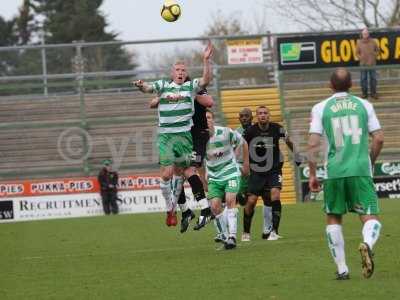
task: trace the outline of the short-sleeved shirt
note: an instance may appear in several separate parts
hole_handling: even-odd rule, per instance
[[[324,135],[327,140],[326,164],[327,172],[327,179],[357,176],[372,176],[372,171],[369,153],[368,140],[369,134],[381,128],[372,104],[365,100],[344,92],[335,94],[329,98],[315,105],[312,110],[310,128],[309,132]]]
[[[159,133],[166,133],[189,132],[193,124],[192,118],[194,113],[194,103],[196,94],[200,91],[200,79],[198,78],[193,80],[184,82],[182,85],[177,84],[173,81],[159,80],[152,83],[153,90],[157,93],[160,98],[158,109],[159,121]]]
[[[240,176],[239,164],[237,163],[234,150],[242,144],[242,138],[238,133],[227,127],[215,126],[214,129],[214,134],[210,138],[207,144],[206,165],[209,180],[219,181],[223,181]]]
[[[287,139],[287,132],[280,124],[276,123],[270,122],[267,128],[263,131],[257,123],[249,127],[244,133],[244,139],[247,141],[249,149],[250,171],[256,173],[267,174],[273,172],[280,171],[283,166],[283,156],[280,150],[279,145],[280,139]]]

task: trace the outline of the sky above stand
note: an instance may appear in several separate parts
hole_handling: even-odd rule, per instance
[[[104,0],[101,10],[105,15],[109,24],[108,29],[119,33],[119,39],[126,41],[135,40],[186,37],[195,37],[200,35],[204,32],[214,15],[219,11],[224,15],[238,18],[245,24],[250,26],[254,25],[254,19],[260,20],[265,11],[266,26],[265,31],[278,32],[284,32],[296,30],[294,26],[290,28],[287,24],[283,26],[276,14],[264,8],[263,4],[264,0],[178,0],[182,10],[182,14],[180,18],[177,22],[171,23],[165,22],[160,16],[160,10],[164,1],[162,0],[149,0],[145,1],[137,0]],[[0,14],[7,19],[18,14],[18,7],[22,4],[23,0],[1,0]]]

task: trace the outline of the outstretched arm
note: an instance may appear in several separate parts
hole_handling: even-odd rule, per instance
[[[133,81],[132,84],[137,87],[138,87],[139,90],[144,93],[153,93],[153,89],[154,90],[152,86],[142,80],[136,80],[138,81]]]
[[[209,41],[209,42],[205,50],[204,49],[203,64],[203,75],[201,79],[200,80],[200,84],[199,82],[200,87],[204,88],[211,82],[212,78],[212,73],[210,63],[210,59],[213,53],[213,46],[211,43],[211,41]]]

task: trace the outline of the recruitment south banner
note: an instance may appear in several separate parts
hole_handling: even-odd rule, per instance
[[[52,219],[81,217],[98,216],[103,215],[102,203],[99,193],[70,193],[68,194],[46,195],[37,196],[15,197],[4,198],[0,199],[0,223],[5,222],[13,222]],[[136,191],[130,190],[122,191],[118,193],[120,214],[149,213],[166,211],[165,202],[162,196],[160,189],[144,189]],[[194,201],[190,188],[185,190],[188,204],[191,209],[199,209],[199,204]]]
[[[332,34],[334,33],[308,35],[279,37],[277,39],[277,45],[279,61],[279,70],[311,69],[314,68],[329,68],[351,66],[359,66],[358,59],[356,55],[356,45],[359,38],[359,33],[339,34]],[[377,65],[389,65],[400,64],[400,30],[392,31],[371,33],[371,37],[375,39],[379,48],[379,54],[377,60]]]

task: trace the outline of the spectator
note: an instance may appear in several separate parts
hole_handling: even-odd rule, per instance
[[[361,70],[361,76],[360,80],[362,92],[362,98],[368,98],[368,81],[369,79],[370,92],[370,96],[375,99],[377,99],[377,91],[376,89],[377,83],[375,66],[377,57],[379,50],[377,43],[373,38],[371,38],[369,33],[368,28],[364,28],[361,33],[360,38],[357,42],[356,50],[356,54],[359,60],[360,67],[366,67],[366,69]]]
[[[102,199],[103,209],[105,214],[108,215],[111,213],[118,214],[119,211],[117,202],[118,198],[117,195],[118,173],[112,170],[112,161],[107,159],[103,161],[103,167],[99,173],[98,179],[100,186],[100,191]]]

